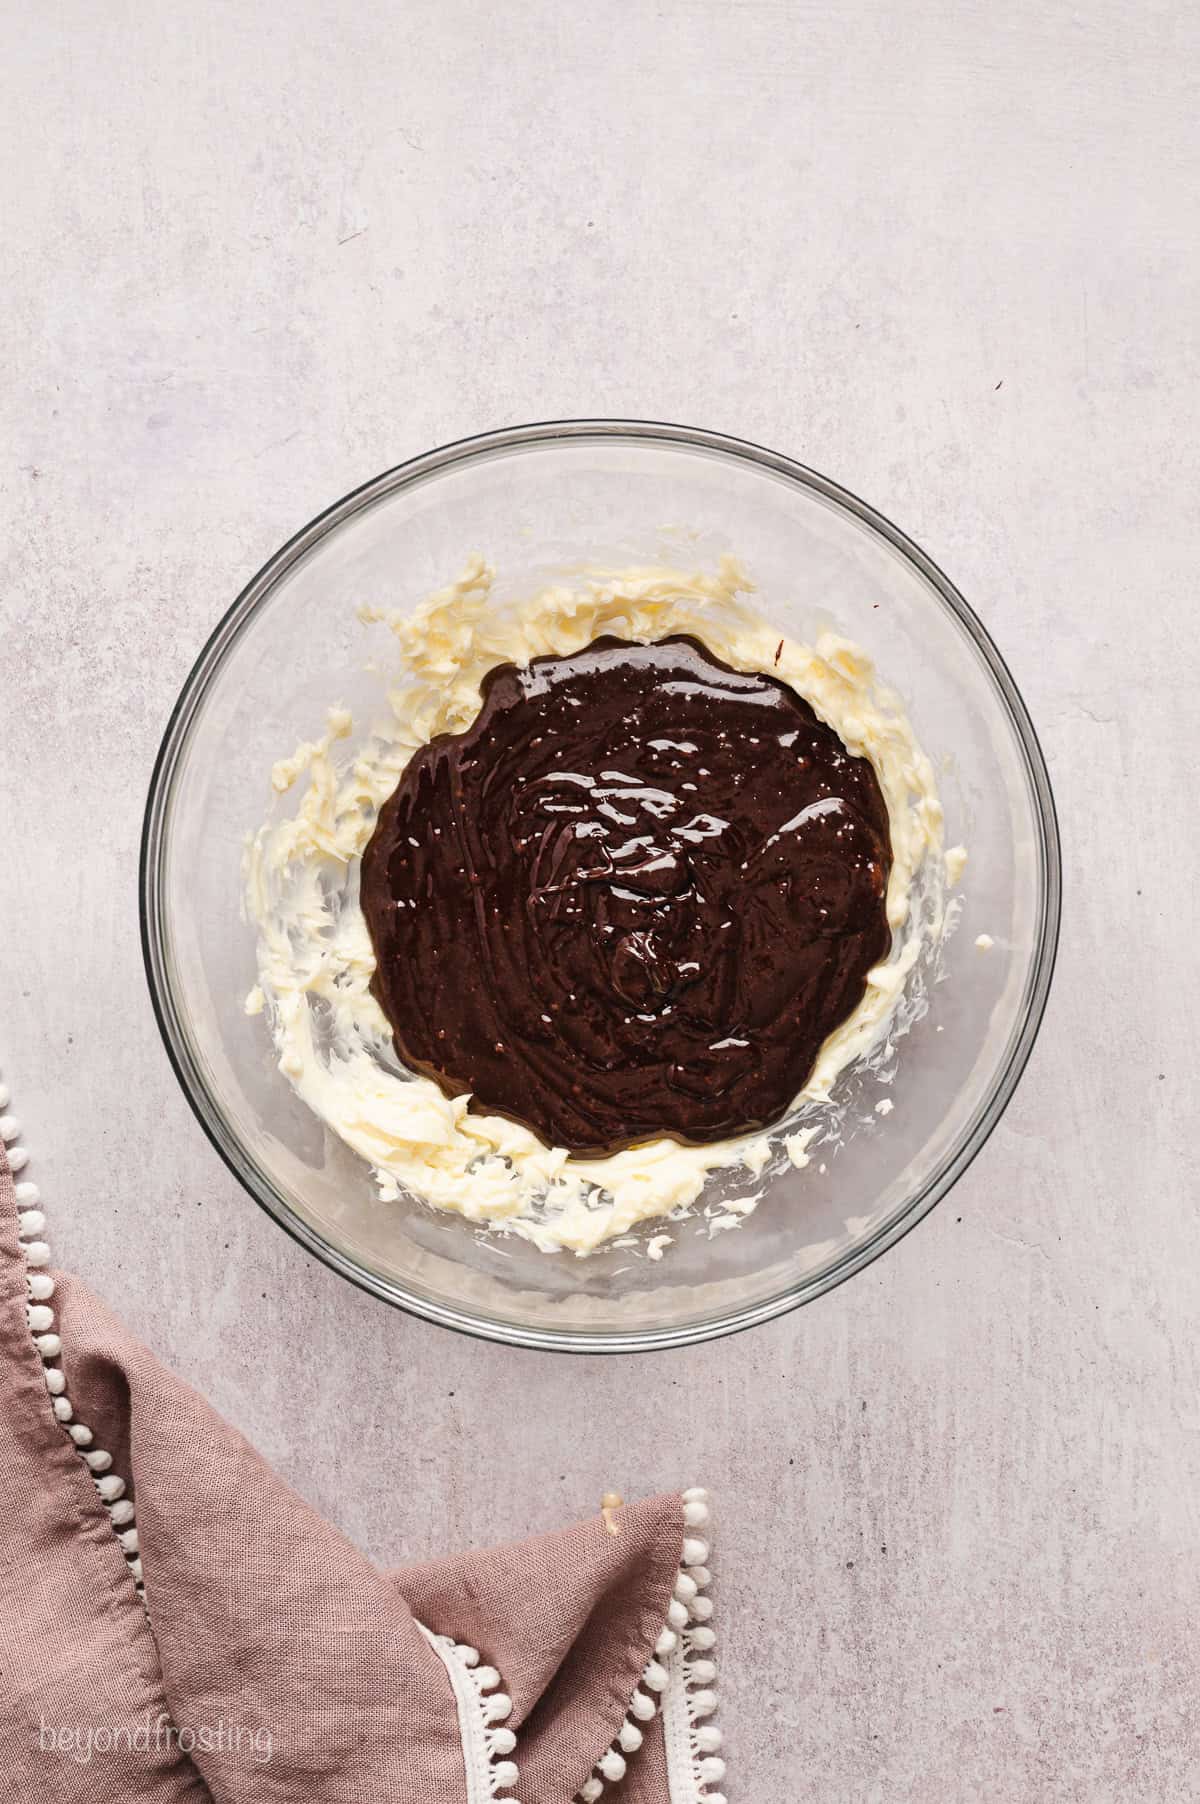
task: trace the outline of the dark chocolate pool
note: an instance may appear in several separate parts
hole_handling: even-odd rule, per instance
[[[378,963],[372,988],[392,1027],[398,1057],[452,1095],[471,1093],[473,1109],[510,1115],[572,1153],[604,1154],[655,1135],[704,1144],[777,1121],[804,1085],[822,1042],[860,1003],[867,973],[891,947],[884,902],[891,857],[886,806],[870,762],[854,756],[793,690],[773,677],[732,671],[690,636],[642,646],[602,637],[577,654],[494,668],[483,682],[483,709],[466,733],[438,737],[414,756],[382,810],[362,863],[362,903]]]

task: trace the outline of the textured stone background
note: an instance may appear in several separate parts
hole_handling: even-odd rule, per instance
[[[1200,1798],[1195,1608],[1200,1584],[1200,1265],[1194,1083],[1200,352],[1200,15],[1186,2],[792,0],[337,4],[333,0],[29,6],[3,8],[2,545],[0,1043],[53,1217],[57,1249],[365,1548],[388,1559],[545,1527],[595,1507],[600,1493],[707,1480],[720,1498],[725,1715],[737,1799],[859,1803]],[[1063,813],[1068,903],[1057,991],[1028,1076],[983,1157],[932,1218],[864,1276],[787,1321],[683,1356],[581,1361],[492,1350],[404,1319],[324,1274],[245,1199],[203,1139],[170,1074],[146,1001],[137,939],[135,858],[144,788],[166,714],[200,642],[245,578],[299,523],[363,478],[430,445],[498,423],[590,412],[694,420],[784,448],[844,481],[905,525],[961,583],[1008,655],[1043,737]]]

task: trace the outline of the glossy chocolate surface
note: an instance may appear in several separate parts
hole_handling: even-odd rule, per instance
[[[891,858],[886,807],[876,777],[787,685],[767,675],[734,672],[688,636],[644,646],[603,638],[578,653],[490,671],[479,716],[466,733],[439,737],[415,755],[383,809],[363,859],[362,903],[378,962],[373,989],[393,1029],[398,1056],[453,1095],[471,1092],[473,1108],[518,1118],[551,1144],[597,1155],[661,1134],[694,1144],[716,1141],[778,1120],[804,1085],[822,1041],[861,1001],[868,972],[890,948],[884,901]]]

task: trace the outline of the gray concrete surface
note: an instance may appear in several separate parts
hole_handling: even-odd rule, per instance
[[[594,1507],[601,1493],[707,1480],[719,1498],[724,1713],[736,1799],[857,1803],[1200,1798],[1196,1608],[1200,1586],[1200,1239],[1195,1142],[1195,953],[1200,353],[1200,16],[1188,3],[702,0],[338,5],[327,0],[3,10],[2,583],[0,1044],[49,1205],[58,1251],[368,1551],[387,1559],[539,1529]],[[1064,817],[1068,910],[1057,991],[1030,1071],[986,1153],[931,1219],[863,1277],[786,1322],[685,1355],[618,1362],[507,1355],[409,1321],[343,1286],[304,1257],[238,1192],[178,1094],[149,1014],[137,941],[135,859],[144,787],[164,719],[201,639],[250,571],[323,504],[379,469],[432,444],[502,422],[595,412],[692,420],[780,446],[836,476],[902,522],[953,573],[1008,655],[1043,736]]]

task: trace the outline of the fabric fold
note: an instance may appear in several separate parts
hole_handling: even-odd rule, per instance
[[[663,1629],[678,1573],[684,1526],[679,1496],[672,1493],[611,1512],[612,1533],[602,1517],[534,1540],[402,1569],[393,1578],[421,1621],[479,1647],[502,1673],[513,1704],[512,1724],[519,1730],[522,1804],[535,1797],[572,1799],[587,1779],[597,1758],[618,1734],[634,1692]],[[498,1644],[496,1625],[503,1623],[503,1645]]]
[[[7,1546],[0,1609],[9,1656],[0,1668],[0,1772],[41,1804],[113,1798],[225,1804],[374,1804],[383,1797],[410,1804],[566,1804],[603,1795],[614,1804],[723,1804],[705,1788],[688,1719],[685,1659],[707,1632],[691,1614],[700,1572],[687,1521],[701,1506],[673,1493],[612,1510],[545,1537],[386,1571],[379,1570],[287,1486],[244,1439],[121,1325],[79,1280],[51,1273],[37,1188],[15,1184],[0,1154],[0,1351],[5,1391],[0,1478]]]

